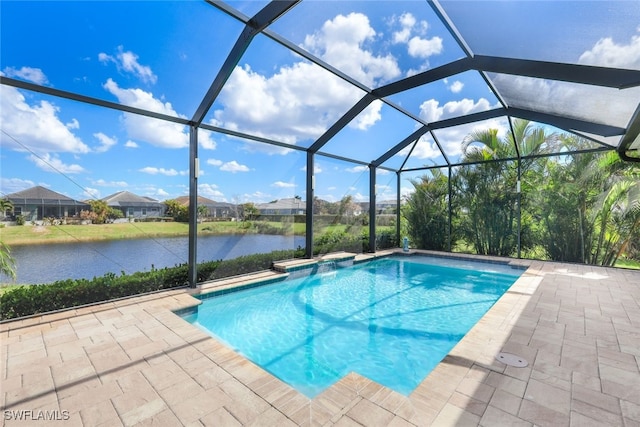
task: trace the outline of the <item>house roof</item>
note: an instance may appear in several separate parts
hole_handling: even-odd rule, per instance
[[[163,204],[156,200],[146,197],[139,196],[135,194],[128,191],[121,191],[116,193],[112,194],[101,199],[106,202],[108,206],[116,207],[157,207]]]
[[[41,186],[36,186],[31,188],[10,194],[5,197],[14,203],[27,204],[67,205],[82,206],[87,205],[86,203],[78,201],[69,197]]]
[[[302,210],[306,209],[306,202],[300,199],[294,198],[284,198],[269,203],[257,204],[256,208],[260,210],[288,210],[293,209]]]
[[[197,196],[197,202],[199,206],[204,206],[216,208],[230,208],[234,206],[233,204],[224,202],[218,202],[207,198],[202,196]],[[181,196],[174,199],[179,203],[184,206],[189,206],[189,196]]]

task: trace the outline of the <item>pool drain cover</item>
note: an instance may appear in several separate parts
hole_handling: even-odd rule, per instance
[[[496,357],[497,360],[507,365],[520,368],[528,366],[528,362],[524,359],[516,355],[508,353],[499,353]]]

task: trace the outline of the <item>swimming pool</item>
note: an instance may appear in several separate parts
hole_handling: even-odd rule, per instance
[[[412,256],[400,256],[379,259],[350,267],[210,297],[205,296],[196,313],[183,316],[189,322],[205,330],[244,356],[309,397],[313,397],[350,372],[354,371],[407,396],[517,279],[524,271],[504,265]]]

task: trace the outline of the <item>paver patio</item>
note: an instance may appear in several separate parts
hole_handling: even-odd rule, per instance
[[[404,396],[353,373],[313,399],[309,399],[171,312],[194,305],[197,301],[185,290],[175,290],[0,324],[1,402],[5,426],[47,425],[86,426],[148,425],[225,426],[259,425],[268,426],[409,426],[413,425],[550,426],[640,426],[640,271],[544,262],[518,260],[530,266],[523,275],[409,397]],[[527,368],[510,367],[494,359],[499,352],[513,353],[528,362]],[[42,417],[55,417],[59,421],[43,421]]]

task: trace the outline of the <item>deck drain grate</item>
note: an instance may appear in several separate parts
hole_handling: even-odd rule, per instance
[[[523,358],[513,354],[501,352],[496,356],[496,360],[497,360],[507,365],[520,368],[528,366],[528,362]]]

